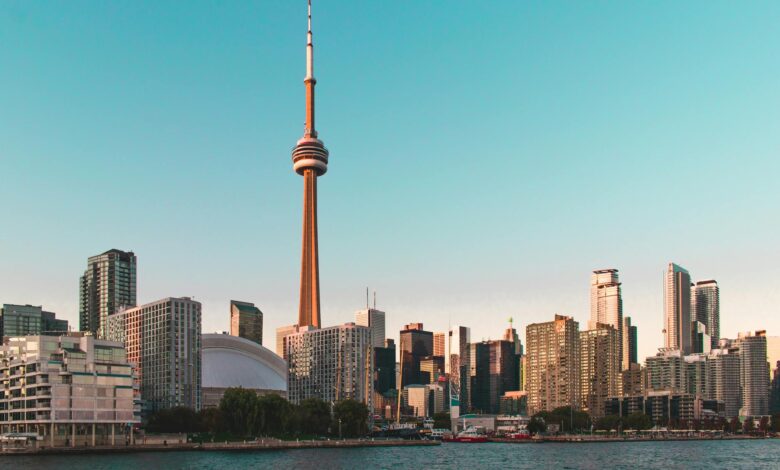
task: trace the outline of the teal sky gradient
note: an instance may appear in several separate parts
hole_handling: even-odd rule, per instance
[[[452,324],[471,325],[473,340],[500,336],[510,315],[522,332],[528,323],[551,320],[553,313],[573,315],[585,329],[589,314],[589,274],[594,268],[620,268],[626,312],[639,328],[641,357],[662,346],[662,275],[669,260],[688,268],[695,280],[716,278],[721,286],[721,334],[760,329],[780,336],[779,184],[780,124],[780,2],[676,2],[354,1],[314,0],[318,130],[332,154],[328,173],[318,181],[323,322],[327,325],[348,321],[364,303],[365,285],[378,290],[378,307],[387,311],[391,337],[405,322],[420,321],[436,332]],[[4,1],[0,11],[0,302],[43,304],[77,325],[77,284],[88,257],[111,248],[134,250],[139,258],[139,302],[189,294],[204,303],[204,331],[227,330],[230,298],[255,302],[266,314],[265,344],[273,348],[275,327],[297,320],[301,232],[302,180],[293,172],[289,151],[303,132],[306,1],[93,2]]]

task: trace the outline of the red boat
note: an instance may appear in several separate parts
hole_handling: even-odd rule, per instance
[[[529,432],[528,431],[523,429],[515,433],[509,434],[506,436],[510,439],[519,440],[530,440],[531,436]]]
[[[479,434],[474,427],[470,427],[456,435],[445,436],[442,440],[445,442],[474,443],[481,443],[488,442],[487,437],[483,434]]]

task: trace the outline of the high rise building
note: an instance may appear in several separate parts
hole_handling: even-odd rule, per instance
[[[231,324],[230,335],[247,339],[262,345],[263,331],[263,312],[252,303],[231,300],[230,305],[230,313]]]
[[[684,357],[685,393],[702,398],[706,398],[710,395],[708,378],[707,373],[707,354],[699,353],[688,355]]]
[[[469,410],[473,412],[484,413],[490,413],[490,348],[488,342],[482,342],[478,343],[472,343],[469,348],[470,358],[469,363],[470,399]]]
[[[647,390],[658,391],[670,391],[676,393],[685,393],[686,389],[686,380],[684,360],[682,352],[678,349],[661,349],[657,355],[646,358],[647,380]]]
[[[681,350],[683,355],[688,354],[692,351],[691,344],[691,301],[690,276],[687,270],[673,263],[669,263],[665,276],[664,289],[664,299],[665,317],[664,322],[665,348],[670,349],[676,349]]]
[[[519,375],[518,356],[516,353],[516,345],[515,341],[496,340],[488,342],[490,351],[489,366],[490,387],[489,392],[490,413],[500,413],[500,399],[506,392],[518,390],[519,386],[518,373]]]
[[[719,287],[715,280],[705,280],[696,282],[691,291],[692,313],[692,320],[700,322],[705,326],[705,333],[710,337],[710,349],[717,348],[720,337]]]
[[[707,370],[708,398],[724,402],[725,416],[729,418],[738,416],[741,405],[742,395],[740,381],[740,364],[739,349],[724,341],[723,347],[711,350],[707,358]]]
[[[284,342],[289,369],[288,380],[288,396],[290,401],[296,404],[307,398],[319,398],[328,402],[336,402],[351,399],[365,403],[369,409],[373,409],[373,358],[370,328],[350,323],[342,325],[293,333],[286,336]]]
[[[618,349],[621,353],[618,359],[622,365],[623,335],[623,308],[621,286],[617,269],[605,269],[593,271],[591,277],[591,312],[589,324],[589,330],[596,330],[598,324],[611,325],[616,331],[618,342]]]
[[[621,373],[621,380],[622,396],[632,396],[641,395],[644,391],[644,370],[640,364],[636,363],[630,363],[628,369],[624,369]]]
[[[382,395],[390,390],[396,389],[396,352],[395,345],[392,340],[385,340],[383,347],[374,347],[374,390]]]
[[[596,323],[596,329],[579,332],[580,356],[580,392],[583,409],[594,417],[604,417],[604,405],[606,398],[620,394],[620,351],[617,330],[611,325]]]
[[[401,373],[402,374],[400,387],[415,384],[426,384],[425,380],[421,377],[420,368],[420,362],[424,357],[432,356],[433,350],[433,336],[432,332],[423,330],[423,323],[413,323],[405,326],[404,330],[401,330],[400,335]]]
[[[367,309],[357,311],[355,315],[356,319],[355,323],[360,326],[370,327],[372,336],[372,342],[373,346],[379,348],[384,347],[385,337],[385,312],[372,308],[365,308]]]
[[[317,203],[317,179],[327,171],[329,153],[320,139],[315,128],[315,89],[316,81],[313,70],[313,57],[314,53],[312,29],[311,4],[309,1],[307,43],[307,72],[304,81],[306,92],[306,116],[303,137],[298,140],[292,152],[292,158],[295,172],[303,176],[304,184],[302,265],[301,276],[299,315],[298,325],[303,326],[321,327],[321,317],[318,254]]]
[[[12,338],[0,347],[0,386],[5,392],[0,395],[0,433],[29,432],[37,434],[41,441],[40,445],[51,447],[59,446],[114,445],[124,441],[128,425],[140,423],[140,414],[136,412],[133,395],[133,372],[122,343],[95,339],[92,335],[68,336],[51,336],[33,335]]]
[[[708,333],[707,335],[707,328],[705,324],[700,321],[696,320],[691,323],[691,349],[693,354],[707,354],[711,349],[712,342]]]
[[[631,324],[631,317],[627,316],[623,318],[622,345],[622,359],[621,363],[623,371],[629,369],[631,364],[638,363],[637,346],[638,335],[637,334],[637,327]]]
[[[470,401],[469,395],[470,385],[469,375],[470,367],[470,328],[463,326],[452,326],[448,332],[448,336],[445,342],[445,371],[449,376],[449,406],[451,418],[457,418],[460,414],[461,409],[466,410]]]
[[[578,407],[580,403],[579,391],[580,371],[579,324],[570,317],[557,315],[553,321],[528,325],[526,330],[527,358],[525,374],[527,391],[529,398],[528,405],[530,414],[545,410],[550,411],[558,407],[571,405]]]
[[[137,259],[134,253],[111,249],[101,254],[88,258],[87,268],[80,280],[79,331],[89,331],[101,338],[106,338],[106,318],[123,307],[128,308],[135,306],[137,289],[136,276],[136,265]]]
[[[420,363],[420,379],[422,383],[429,384],[438,383],[439,378],[444,375],[444,356],[429,356],[421,358]]]
[[[770,365],[770,380],[773,376],[773,372],[772,372],[775,368],[778,361],[780,361],[780,336],[766,336],[767,346],[767,358]]]
[[[445,357],[446,352],[445,344],[447,339],[447,333],[443,332],[433,332],[433,356]]]
[[[504,331],[503,338],[504,341],[508,341],[512,343],[514,348],[514,351],[517,356],[522,356],[524,353],[523,346],[516,329],[513,326],[513,318],[509,317],[509,327]]]
[[[780,361],[776,361],[774,365],[771,366],[772,376],[770,384],[770,413],[774,415],[780,413]]]
[[[201,304],[188,297],[176,298],[170,297],[112,314],[107,319],[107,331],[109,339],[124,343],[127,349],[128,360],[136,365],[136,381],[145,411],[150,412],[184,405],[198,411],[201,407],[201,387],[202,381]]]
[[[4,304],[0,310],[0,339],[5,336],[11,337],[33,335],[57,333],[64,334],[68,332],[68,322],[65,320],[57,319],[53,312],[43,311],[41,306],[23,305]]]
[[[740,416],[758,416],[767,415],[769,411],[769,383],[767,371],[768,367],[767,358],[767,344],[765,331],[755,331],[757,332],[740,333],[735,343],[739,349],[740,363],[740,382],[742,390],[742,407],[740,411]]]

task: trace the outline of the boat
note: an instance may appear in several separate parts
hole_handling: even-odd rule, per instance
[[[480,434],[475,427],[471,426],[466,429],[455,435],[451,435],[443,437],[442,440],[445,442],[474,443],[481,443],[488,442],[487,438],[484,434]]]
[[[529,432],[525,429],[521,429],[514,433],[508,434],[506,437],[510,439],[519,440],[530,440],[531,436]]]

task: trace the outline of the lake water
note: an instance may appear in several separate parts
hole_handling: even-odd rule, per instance
[[[550,468],[587,469],[621,468],[628,469],[720,469],[755,468],[780,469],[780,439],[763,440],[636,442],[566,444],[555,443],[533,444],[503,444],[499,443],[467,444],[447,443],[434,447],[398,447],[342,449],[314,449],[254,452],[183,452],[74,456],[19,457],[0,457],[0,469],[11,468],[22,470],[83,468],[91,470],[212,469],[294,468],[299,469],[381,468],[386,469],[438,468],[469,469],[494,468],[532,468],[537,470]]]

